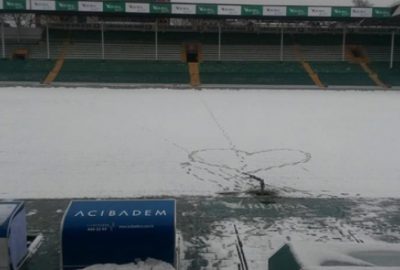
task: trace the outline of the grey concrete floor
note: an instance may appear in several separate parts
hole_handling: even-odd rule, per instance
[[[348,241],[362,243],[366,237],[380,241],[395,243],[400,243],[400,199],[329,198],[290,198],[228,194],[212,197],[177,197],[177,228],[180,232],[185,243],[182,249],[182,269],[228,269],[236,263],[235,253],[223,254],[213,250],[210,241],[223,241],[228,237],[225,232],[230,229],[223,225],[225,221],[253,226],[255,230],[241,230],[244,244],[253,236],[269,236],[280,235],[290,240],[291,233],[301,233],[318,241]],[[45,238],[43,244],[35,256],[24,266],[22,270],[51,270],[59,269],[60,250],[59,245],[59,229],[62,216],[70,200],[66,199],[56,199],[52,200],[25,200],[28,214],[28,228],[31,233],[42,233]],[[295,224],[287,226],[291,222]]]

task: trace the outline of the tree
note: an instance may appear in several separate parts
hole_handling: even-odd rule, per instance
[[[353,4],[357,7],[370,7],[373,5],[368,1],[370,0],[353,0]]]

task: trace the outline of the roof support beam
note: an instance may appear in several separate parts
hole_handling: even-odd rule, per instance
[[[49,27],[47,23],[46,28],[46,47],[47,55],[47,59],[50,59],[50,48],[49,33]]]
[[[155,24],[155,60],[158,60],[159,59],[158,44],[158,19],[156,19]]]
[[[101,44],[102,56],[102,60],[106,59],[105,58],[105,45],[104,30],[104,23],[101,23]]]
[[[221,31],[222,33],[221,24],[219,21],[218,26],[218,61],[221,61],[221,48],[222,36]]]
[[[1,25],[1,35],[2,51],[2,57],[5,58],[6,58],[5,45],[4,27],[4,23],[2,20]]]
[[[346,55],[346,42],[347,32],[345,27],[343,30],[342,46],[342,61],[345,61]]]
[[[281,30],[281,34],[280,47],[280,61],[283,62],[284,60],[284,29],[282,26]]]
[[[390,60],[390,69],[392,69],[394,64],[394,56],[395,40],[395,31],[393,31],[391,37],[391,45]]]

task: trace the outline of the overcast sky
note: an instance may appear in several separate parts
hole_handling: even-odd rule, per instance
[[[172,2],[191,2],[198,3],[196,2],[207,3],[215,3],[248,4],[258,4],[279,5],[317,5],[336,6],[334,5],[341,6],[348,6],[352,5],[352,0],[172,0]],[[400,1],[397,0],[369,0],[375,6],[390,6]]]

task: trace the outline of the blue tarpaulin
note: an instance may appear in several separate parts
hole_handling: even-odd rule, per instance
[[[109,263],[120,264],[131,263],[138,259],[143,260],[152,258],[175,265],[175,229],[175,200],[114,200],[94,201],[72,201],[65,213],[61,227],[61,261],[62,268],[67,270],[78,269],[92,265]]]

